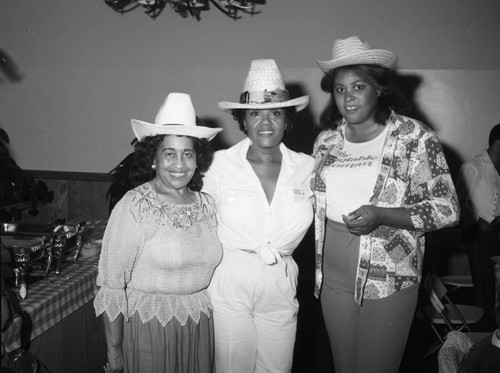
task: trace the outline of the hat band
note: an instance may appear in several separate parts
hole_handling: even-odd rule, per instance
[[[277,90],[270,91],[266,90],[262,91],[251,91],[253,92],[247,91],[243,92],[240,96],[240,104],[257,104],[274,103],[285,102],[289,100],[289,92],[286,90],[275,89]]]

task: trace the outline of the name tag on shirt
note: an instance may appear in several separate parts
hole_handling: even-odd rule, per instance
[[[294,190],[294,201],[298,203],[303,203],[307,201],[312,195],[312,193],[310,189],[305,187],[295,187]]]

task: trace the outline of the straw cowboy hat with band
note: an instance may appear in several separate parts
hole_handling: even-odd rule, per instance
[[[371,49],[368,43],[365,42],[356,36],[352,36],[345,39],[338,39],[334,42],[332,50],[332,59],[327,61],[316,61],[320,69],[326,73],[335,68],[351,65],[362,64],[373,64],[392,69],[395,67],[398,59],[396,55],[391,51],[380,49]]]
[[[188,136],[210,140],[214,138],[216,134],[223,130],[220,128],[212,128],[196,125],[196,114],[190,96],[184,93],[170,93],[165,100],[163,104],[160,108],[155,120],[154,124],[134,119],[131,120],[132,128],[136,137],[140,141],[147,136],[164,135],[173,135]]]
[[[252,61],[248,74],[244,83],[243,92],[240,96],[240,102],[236,103],[224,101],[218,103],[218,107],[222,110],[228,112],[235,109],[268,109],[290,107],[296,107],[297,112],[303,109],[309,104],[309,97],[308,95],[293,99],[290,99],[289,93],[286,89],[281,75],[274,59],[260,59]]]

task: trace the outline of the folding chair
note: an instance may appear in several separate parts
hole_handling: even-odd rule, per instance
[[[439,277],[444,284],[446,285],[449,290],[448,294],[449,296],[456,295],[465,289],[470,289],[474,287],[471,275],[441,275]]]
[[[472,332],[469,324],[474,324],[481,320],[484,312],[481,307],[466,305],[457,305],[449,298],[447,289],[439,277],[433,274],[428,274],[424,281],[424,289],[430,303],[420,309],[417,313],[417,317],[426,319],[437,337],[439,341],[428,349],[423,357],[428,357],[438,350],[444,342],[448,333],[453,330],[468,332]]]
[[[445,276],[440,276],[441,281],[445,284],[451,286],[455,288],[469,288],[473,287],[472,276],[470,275],[443,275]]]

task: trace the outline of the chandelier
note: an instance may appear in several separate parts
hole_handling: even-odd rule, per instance
[[[189,15],[198,20],[201,19],[200,15],[202,11],[210,10],[211,5],[229,17],[235,20],[241,18],[240,13],[245,13],[253,15],[261,12],[255,12],[255,3],[259,1],[247,0],[104,0],[104,2],[114,10],[120,13],[126,13],[138,8],[142,8],[148,16],[154,19],[160,15],[164,8],[168,5],[177,13],[184,17],[188,17]]]

